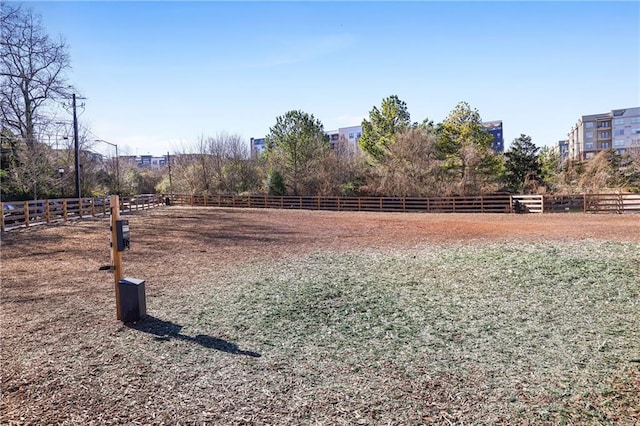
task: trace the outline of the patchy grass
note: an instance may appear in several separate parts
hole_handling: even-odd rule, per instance
[[[271,377],[269,386],[261,391],[272,393],[271,404],[306,422],[332,423],[360,416],[364,422],[387,423],[456,422],[560,422],[632,423],[638,420],[638,366],[632,362],[640,356],[639,312],[640,248],[637,244],[573,243],[429,247],[418,251],[369,254],[355,253],[341,254],[321,253],[270,264],[256,264],[246,270],[242,280],[229,288],[229,292],[214,292],[201,301],[201,312],[188,321],[187,330],[216,330],[264,355],[261,360],[243,373]]]
[[[147,278],[147,320],[126,326],[115,320],[112,276],[97,268],[108,261],[108,222],[89,221],[2,235],[2,248],[0,424],[440,424],[638,424],[640,401],[640,249],[637,218],[628,216],[384,215],[171,208],[129,217],[135,234],[133,249],[125,255],[127,276]]]

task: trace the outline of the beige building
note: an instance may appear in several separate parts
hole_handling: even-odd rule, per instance
[[[633,108],[620,109],[605,113],[582,116],[568,133],[568,158],[576,160],[587,160],[592,158],[601,150],[614,149],[621,154],[640,146],[640,107]]]

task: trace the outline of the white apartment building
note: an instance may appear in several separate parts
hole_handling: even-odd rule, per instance
[[[634,108],[619,109],[606,113],[587,115],[581,117],[568,133],[568,158],[576,160],[587,160],[593,158],[598,152],[612,148],[621,154],[631,149],[640,147],[640,107],[632,107]]]
[[[358,152],[358,141],[362,136],[362,126],[352,126],[350,127],[340,128],[337,130],[325,131],[325,133],[329,138],[331,149],[337,149],[342,141],[346,144],[341,148],[345,148],[354,153]],[[265,151],[266,138],[250,138],[250,142],[251,154],[254,158],[259,156]]]

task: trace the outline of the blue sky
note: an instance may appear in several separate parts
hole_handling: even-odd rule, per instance
[[[315,115],[327,130],[358,124],[383,98],[395,94],[407,103],[413,122],[427,118],[441,122],[460,100],[479,110],[482,120],[504,120],[505,148],[521,133],[529,134],[537,146],[556,144],[582,114],[606,112],[612,109],[640,106],[640,3],[632,2],[254,2],[89,2],[29,2],[29,6],[42,15],[43,25],[50,34],[63,36],[68,44],[73,68],[68,77],[86,99],[81,119],[97,137],[117,143],[122,153],[159,155],[188,147],[200,137],[225,132],[240,135],[246,139],[266,136],[276,117],[296,108]]]

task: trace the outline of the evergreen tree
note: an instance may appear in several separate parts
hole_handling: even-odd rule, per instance
[[[290,187],[294,195],[302,193],[313,193],[316,179],[323,159],[329,154],[330,149],[328,136],[324,132],[322,123],[312,115],[299,111],[288,111],[284,116],[277,117],[275,125],[270,128],[270,132],[267,138],[265,155],[268,163],[282,173],[286,184]]]
[[[542,175],[540,162],[538,154],[539,148],[534,145],[530,136],[522,134],[518,138],[513,141],[509,150],[506,154],[506,173],[505,178],[507,186],[511,192],[516,193],[525,192],[532,187],[528,185],[542,182]]]
[[[491,149],[493,136],[483,128],[479,112],[471,108],[467,102],[459,102],[444,121],[437,126],[438,142],[438,150],[440,159],[444,161],[444,168],[448,173],[448,177],[452,192],[462,195],[476,194],[491,186],[499,174],[500,164],[499,156],[495,155]]]
[[[382,100],[381,108],[373,107],[369,114],[370,121],[363,120],[362,124],[363,134],[358,142],[361,149],[368,154],[370,158],[375,162],[379,162],[384,157],[386,149],[396,141],[398,134],[402,131],[406,130],[411,126],[410,117],[406,103],[400,100],[395,94]]]

